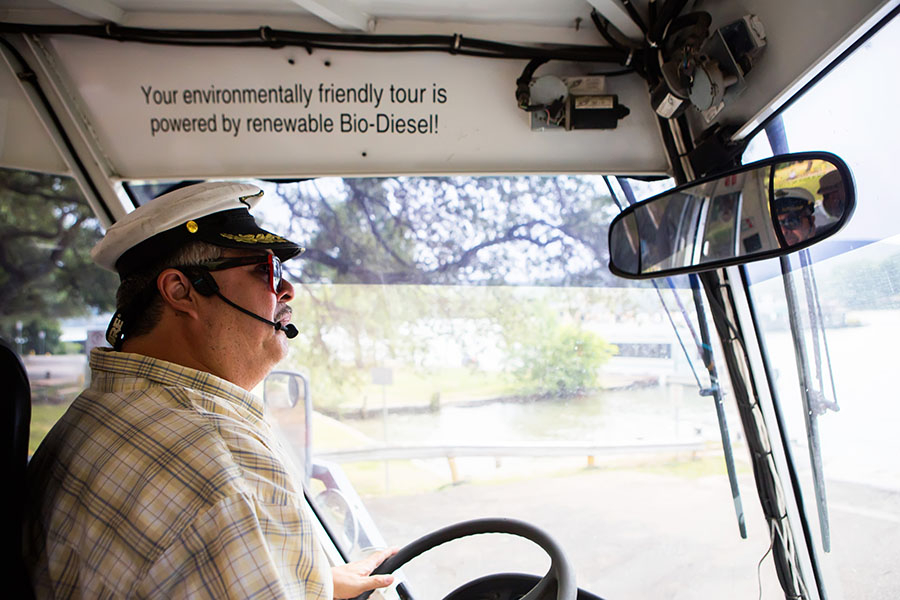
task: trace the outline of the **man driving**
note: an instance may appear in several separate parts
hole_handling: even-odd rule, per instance
[[[813,196],[808,190],[798,187],[793,187],[775,190],[775,213],[784,239],[788,246],[794,246],[806,241],[815,234],[816,228],[814,214],[815,201]]]
[[[24,551],[37,597],[347,598],[392,583],[391,576],[368,576],[392,551],[377,552],[363,561],[331,568],[313,532],[313,518],[287,452],[272,435],[261,400],[249,393],[286,354],[288,339],[298,333],[290,321],[294,287],[282,277],[282,263],[304,251],[299,245],[259,227],[249,212],[263,193],[253,185],[217,182],[193,185],[163,195],[113,224],[91,254],[97,264],[120,274],[116,312],[106,336],[113,349],[95,349],[89,357],[93,380],[46,437],[30,463]]]

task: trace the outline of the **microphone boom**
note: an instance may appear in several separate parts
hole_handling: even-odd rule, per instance
[[[292,324],[283,325],[279,322],[270,321],[259,315],[255,314],[231,301],[225,297],[218,290],[214,290],[216,295],[230,306],[256,319],[273,327],[277,331],[283,331],[288,339],[292,339],[298,335],[299,333],[298,329]]]

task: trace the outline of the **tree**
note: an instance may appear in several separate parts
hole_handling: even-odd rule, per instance
[[[603,285],[615,281],[605,267],[608,254],[606,242],[609,222],[617,210],[606,194],[600,192],[596,178],[564,176],[556,177],[462,177],[355,179],[279,186],[277,193],[291,212],[291,236],[308,241],[309,248],[297,274],[302,282],[445,284],[459,283],[474,284]]]
[[[540,328],[531,329],[532,335],[516,340],[509,340],[511,358],[519,363],[517,373],[524,385],[539,394],[550,394],[560,397],[585,393],[596,388],[600,368],[616,353],[616,349],[595,333],[578,327],[574,324],[561,322],[555,315],[537,315],[543,321]]]
[[[15,337],[15,322],[23,322],[26,330],[38,321],[85,314],[91,310],[104,311],[114,309],[114,295],[117,284],[116,276],[99,268],[90,261],[90,249],[102,236],[102,230],[91,209],[72,180],[63,177],[15,170],[0,169],[0,334],[10,339]],[[44,340],[29,335],[25,350],[52,351],[58,347],[58,333],[54,327]]]
[[[389,360],[423,366],[430,352],[450,339],[461,345],[498,344],[531,393],[578,393],[595,385],[596,370],[613,350],[594,333],[579,330],[568,320],[546,318],[526,336],[523,324],[536,323],[535,306],[515,301],[514,286],[585,286],[622,285],[606,270],[608,223],[617,210],[596,177],[455,177],[325,180],[280,185],[276,190],[291,218],[278,221],[290,223],[290,237],[309,246],[302,260],[286,263],[294,279],[301,282],[294,305],[301,333],[294,360],[309,369],[317,402],[333,406],[356,402],[370,368]],[[485,330],[481,340],[459,341],[455,328],[459,320],[482,324]],[[473,301],[472,285],[486,290]],[[477,356],[478,348],[462,348],[463,354]],[[554,372],[538,372],[541,360]],[[455,293],[456,286],[468,286],[465,293]],[[544,339],[530,334],[535,331],[547,334]]]

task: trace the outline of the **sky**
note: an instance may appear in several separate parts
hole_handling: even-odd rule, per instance
[[[900,232],[900,204],[896,190],[900,167],[900,115],[898,111],[900,92],[900,79],[896,75],[896,63],[900,56],[900,19],[894,19],[785,112],[783,116],[789,147],[792,152],[817,150],[835,153],[847,162],[854,176],[857,190],[857,209],[849,224],[834,238],[848,240],[882,239]],[[763,133],[745,155],[744,163],[771,155]]]

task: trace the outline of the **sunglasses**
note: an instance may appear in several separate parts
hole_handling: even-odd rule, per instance
[[[790,213],[792,214],[779,215],[778,217],[779,223],[782,227],[792,229],[798,228],[808,216],[796,213]]]
[[[197,266],[209,271],[216,271],[251,265],[261,265],[265,264],[267,267],[268,279],[270,291],[277,294],[281,286],[283,278],[283,272],[281,260],[273,254],[267,254],[265,255],[259,255],[211,260],[202,263]]]

